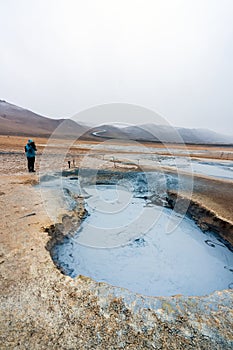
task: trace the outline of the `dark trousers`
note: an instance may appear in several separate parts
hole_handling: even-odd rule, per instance
[[[34,169],[35,157],[27,157],[28,164],[28,168],[29,172],[34,172]]]

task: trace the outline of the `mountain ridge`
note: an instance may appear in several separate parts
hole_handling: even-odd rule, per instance
[[[147,142],[182,143],[205,144],[233,144],[233,137],[222,135],[216,132],[207,129],[195,128],[174,127],[167,125],[157,125],[152,123],[137,125],[132,125],[124,127],[118,127],[113,124],[105,124],[95,127],[86,125],[82,122],[76,122],[71,119],[54,119],[40,115],[31,111],[8,102],[4,100],[0,100],[0,135],[28,136],[37,137],[41,136],[48,137],[56,130],[56,137],[74,137],[89,140],[99,140],[113,139],[130,140]]]
[[[60,134],[62,137],[62,131],[67,132],[72,135],[81,134],[86,131],[87,127],[79,124],[70,119],[54,119],[40,115],[24,108],[15,105],[4,100],[0,100],[0,134],[5,135],[30,136],[41,136],[48,137],[59,127],[64,130],[57,130],[57,134]]]

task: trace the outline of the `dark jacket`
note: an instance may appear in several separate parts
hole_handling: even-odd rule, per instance
[[[35,144],[32,140],[29,140],[26,146],[25,145],[25,150],[27,158],[30,158],[35,157],[36,153],[36,149],[37,151]]]

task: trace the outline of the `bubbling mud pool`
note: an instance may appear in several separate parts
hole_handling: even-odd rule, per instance
[[[54,261],[64,273],[72,277],[79,275],[85,275],[99,282],[105,282],[118,287],[126,288],[131,291],[149,296],[168,296],[177,294],[190,295],[205,295],[217,290],[232,288],[233,276],[233,253],[224,243],[219,236],[212,233],[203,233],[192,220],[186,217],[169,233],[166,227],[170,219],[171,210],[157,205],[151,205],[144,198],[140,197],[123,187],[118,187],[114,185],[98,185],[86,187],[86,208],[89,214],[73,237],[65,237],[63,241],[53,247],[52,254]]]

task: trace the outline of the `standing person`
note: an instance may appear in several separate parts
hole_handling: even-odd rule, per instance
[[[31,172],[35,172],[34,167],[36,151],[37,151],[35,143],[34,144],[33,140],[29,139],[27,145],[25,147],[25,151],[28,163],[28,171]]]

